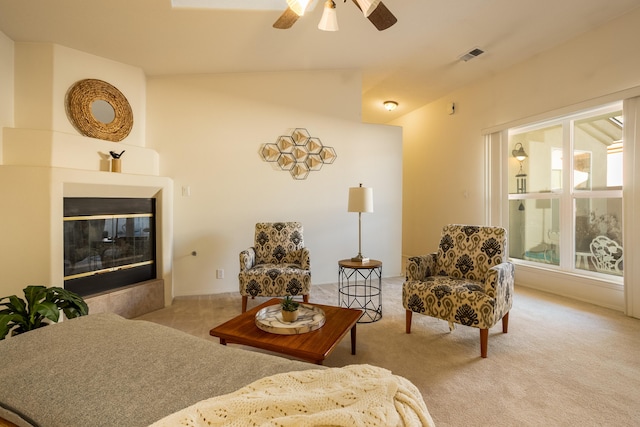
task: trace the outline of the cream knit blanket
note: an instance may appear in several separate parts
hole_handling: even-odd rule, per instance
[[[371,426],[435,426],[419,391],[413,383],[382,368],[360,364],[338,368],[316,369],[278,374],[263,378],[232,393],[205,400],[168,416],[154,423],[151,427],[200,426]]]

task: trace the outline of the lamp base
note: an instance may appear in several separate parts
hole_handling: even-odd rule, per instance
[[[366,263],[370,261],[370,258],[366,257],[364,257],[360,254],[359,254],[355,257],[351,258],[351,261],[354,262]]]

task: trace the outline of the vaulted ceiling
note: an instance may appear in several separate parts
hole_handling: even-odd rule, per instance
[[[301,17],[290,30],[273,29],[272,24],[282,14],[281,10],[251,10],[173,9],[169,0],[0,0],[0,30],[15,41],[55,43],[142,68],[148,76],[200,73],[218,73],[324,69],[359,69],[363,73],[362,116],[364,122],[384,123],[447,94],[457,88],[510,66],[601,25],[639,6],[640,0],[388,0],[383,1],[398,19],[397,24],[384,31],[377,31],[351,1],[336,1],[340,31],[326,32],[316,29],[323,7],[318,7]],[[457,59],[476,46],[486,52],[467,62]],[[393,112],[386,111],[381,103],[388,99],[396,100],[400,106]],[[284,11],[287,1],[280,0]]]

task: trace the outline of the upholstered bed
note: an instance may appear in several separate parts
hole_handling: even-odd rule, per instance
[[[175,425],[201,425],[199,420],[192,419],[210,411],[207,417],[223,408],[237,407],[242,412],[246,402],[270,396],[282,406],[286,400],[297,393],[301,399],[303,394],[281,386],[285,383],[294,382],[299,386],[308,382],[334,393],[342,388],[353,396],[360,396],[360,414],[363,407],[389,413],[390,418],[381,418],[381,425],[390,420],[399,420],[398,426],[409,420],[420,420],[418,424],[433,425],[421,396],[413,384],[382,369],[363,365],[341,368],[327,368],[204,340],[164,326],[144,321],[128,320],[114,314],[96,314],[65,321],[0,341],[0,417],[22,427],[124,426]],[[363,404],[369,396],[375,396],[373,403],[380,400],[379,392],[361,386],[368,377],[372,383],[385,384],[386,406]],[[289,407],[308,414],[313,409],[312,405],[298,402]],[[349,384],[355,378],[360,390],[352,391]],[[328,419],[320,403],[320,409],[319,419]],[[340,386],[336,378],[351,378]],[[297,371],[305,371],[304,377],[295,377]],[[242,415],[237,412],[228,414],[232,418]],[[269,389],[268,384],[286,391]],[[328,395],[327,401],[336,400]]]

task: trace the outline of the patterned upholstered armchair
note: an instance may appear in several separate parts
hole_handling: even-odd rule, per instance
[[[406,334],[411,332],[412,312],[423,314],[448,321],[452,331],[455,323],[480,328],[481,356],[487,358],[488,330],[501,320],[503,333],[507,333],[509,312],[512,306],[514,279],[514,265],[507,261],[506,246],[507,233],[504,228],[457,225],[447,225],[443,229],[438,251],[427,255],[408,258],[406,269],[406,280],[403,286],[403,305],[406,310]]]
[[[255,239],[254,246],[242,251],[239,256],[240,262],[239,287],[242,298],[242,312],[246,311],[249,295],[253,298],[259,296],[276,297],[290,295],[302,295],[304,301],[308,302],[311,283],[311,276],[309,250],[304,245],[302,224],[298,222],[278,222],[274,223],[257,223],[255,227]]]

